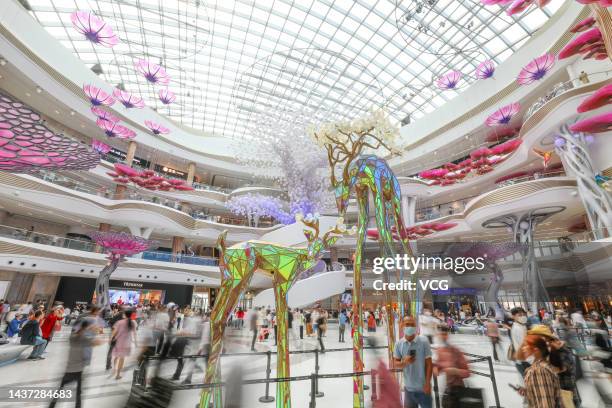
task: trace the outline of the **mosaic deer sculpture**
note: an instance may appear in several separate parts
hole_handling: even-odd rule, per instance
[[[397,252],[393,236],[393,229],[398,232],[402,248],[405,253],[411,254],[404,223],[401,214],[401,192],[399,183],[393,172],[385,160],[373,155],[361,155],[365,147],[375,151],[383,148],[395,152],[382,139],[374,135],[374,127],[357,133],[344,131],[337,129],[339,136],[326,135],[325,146],[331,171],[331,183],[334,190],[339,217],[345,217],[351,192],[355,191],[358,208],[357,240],[353,276],[352,334],[353,342],[353,372],[364,371],[363,356],[362,288],[361,268],[363,247],[366,239],[369,216],[369,197],[370,191],[374,199],[376,225],[379,233],[380,253],[381,257],[395,257]],[[392,361],[395,338],[395,324],[390,295],[386,290],[385,299],[387,313],[388,347],[389,361]],[[353,407],[364,407],[363,390],[363,376],[353,376]],[[401,316],[405,313],[404,306],[407,302],[405,292],[398,292],[398,303]],[[337,179],[335,175],[336,166],[342,167],[342,179]],[[410,313],[416,316],[416,301],[410,303]],[[389,272],[385,271],[385,279],[389,282]],[[403,273],[396,278],[403,280]],[[320,137],[315,133],[314,138]]]
[[[323,251],[333,245],[346,230],[340,218],[337,225],[320,237],[318,219],[295,217],[310,228],[303,230],[308,243],[306,247],[289,247],[256,240],[252,240],[227,248],[225,242],[226,230],[219,236],[217,247],[220,253],[221,287],[211,315],[211,349],[204,383],[220,382],[219,358],[223,347],[223,336],[227,320],[231,312],[236,306],[240,296],[248,286],[251,278],[257,270],[272,274],[277,318],[277,377],[290,377],[288,339],[288,319],[287,292],[298,279],[301,273],[313,267],[323,257]],[[277,382],[277,407],[291,407],[290,382]],[[211,389],[206,389],[201,393],[200,408],[207,408],[211,397]],[[221,390],[218,388],[213,391],[214,395],[213,400],[215,407],[221,407],[222,399]]]

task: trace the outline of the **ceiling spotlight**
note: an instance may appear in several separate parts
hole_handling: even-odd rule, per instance
[[[5,66],[7,62],[4,58],[0,58],[0,66]]]
[[[70,113],[71,116],[74,116],[75,115],[75,111],[71,110]]]
[[[31,97],[31,94],[28,92],[27,92],[24,94],[28,97]]]
[[[36,92],[40,94],[41,92],[42,94],[42,88],[38,87],[36,87]]]

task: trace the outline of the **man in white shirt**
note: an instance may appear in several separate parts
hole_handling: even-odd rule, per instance
[[[422,314],[420,318],[420,334],[428,338],[429,343],[432,344],[436,329],[438,323],[440,323],[436,318],[432,316],[431,310],[424,308]]]

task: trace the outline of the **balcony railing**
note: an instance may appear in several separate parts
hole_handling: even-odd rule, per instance
[[[222,224],[244,226],[248,226],[247,220],[243,218],[239,218],[224,216],[218,216],[206,214],[202,209],[194,208],[192,204],[186,205],[181,202],[173,199],[155,195],[132,189],[128,189],[124,195],[124,199],[142,201],[165,206],[185,213],[196,219],[207,220]],[[68,174],[61,174],[49,171],[42,171],[31,175],[48,182],[76,191],[94,195],[108,199],[114,199],[114,191],[106,186],[101,184],[97,184],[90,180],[85,181],[71,176]],[[273,223],[265,223],[259,227],[273,226]]]
[[[55,235],[45,234],[26,229],[18,228],[4,225],[0,225],[0,236],[3,237],[45,245],[89,252],[96,252],[97,246],[94,242],[83,239],[68,238]],[[174,255],[170,252],[154,251],[146,251],[141,254],[136,255],[133,257],[148,260],[186,264],[209,266],[218,266],[218,258],[179,254]]]
[[[421,222],[428,221],[439,218],[464,212],[467,205],[472,199],[485,193],[491,191],[504,187],[528,181],[536,180],[544,178],[559,177],[565,176],[565,172],[561,170],[560,171],[541,174],[537,173],[532,175],[514,178],[501,183],[497,183],[492,187],[481,192],[480,194],[467,197],[462,199],[444,203],[438,205],[425,207],[418,209],[416,213],[416,221]]]

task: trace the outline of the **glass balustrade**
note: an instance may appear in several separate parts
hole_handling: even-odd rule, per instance
[[[98,246],[93,242],[85,240],[63,237],[55,235],[45,234],[26,229],[0,225],[0,236],[3,237],[40,244],[77,250],[91,252],[95,252]],[[215,258],[180,254],[174,255],[170,252],[154,251],[146,251],[141,254],[136,255],[133,257],[148,260],[207,266],[217,266],[219,261]]]
[[[565,176],[564,171],[556,171],[543,174],[537,174],[510,179],[500,183],[496,183],[493,187],[483,190],[480,194],[449,202],[443,203],[438,205],[419,208],[416,212],[416,222],[422,222],[429,221],[451,215],[462,213],[471,200],[487,192],[493,191],[497,189],[520,183],[544,178],[559,177]]]

